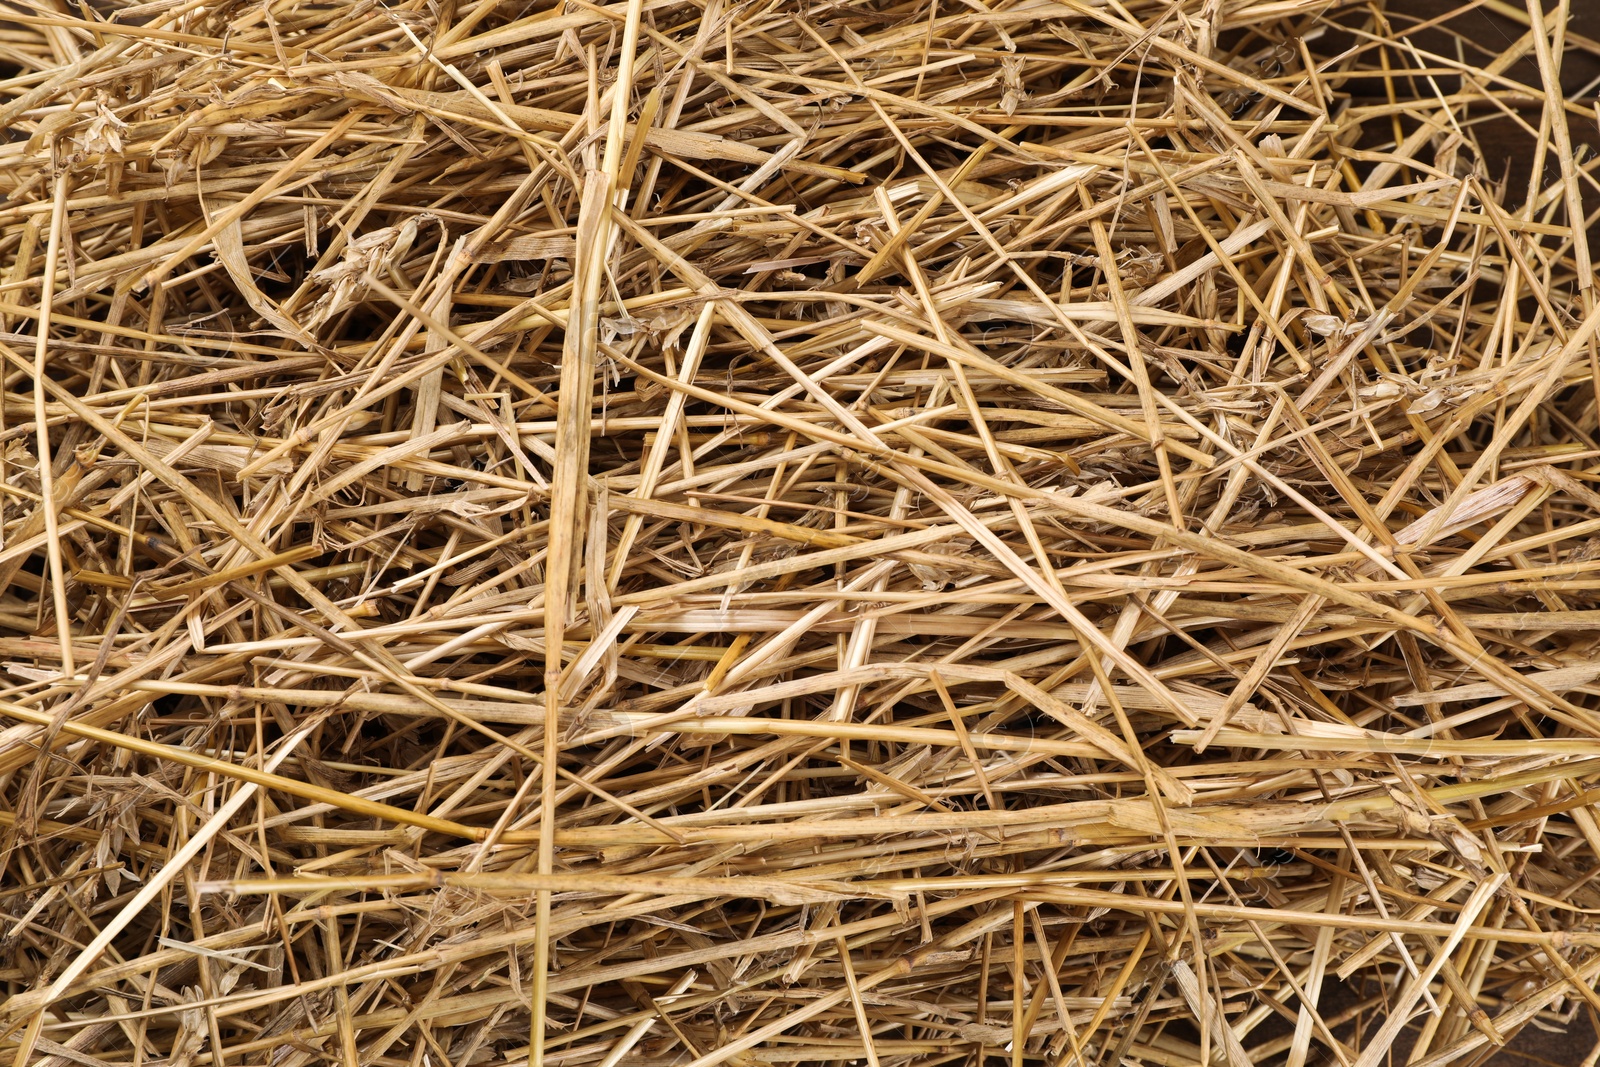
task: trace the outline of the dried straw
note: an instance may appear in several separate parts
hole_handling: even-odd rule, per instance
[[[1567,27],[1570,4],[1481,0],[1421,25],[1370,0],[1027,0],[996,4],[467,1],[81,4],[8,0],[0,27],[0,385],[0,730],[0,1053],[16,1064],[406,1067],[831,1064],[1160,1065],[1481,1063],[1527,1025],[1558,1026],[1600,1009],[1600,639],[1600,324],[1587,239],[1596,192],[1592,98],[1561,89],[1563,57],[1600,46]],[[1515,28],[1509,48],[1488,53],[1458,28],[1473,8]],[[1510,173],[1484,123],[1525,137]]]

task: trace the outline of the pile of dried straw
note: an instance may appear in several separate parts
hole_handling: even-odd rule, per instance
[[[1561,1026],[1600,1006],[1600,827],[1587,806],[1600,794],[1600,345],[1585,215],[1597,203],[1591,100],[1561,93],[1562,58],[1600,47],[1567,28],[1568,4],[1481,2],[1513,29],[1502,52],[1363,0],[775,0],[448,0],[95,4],[10,0],[0,15],[0,322],[3,545],[0,549],[0,1056],[16,1063],[197,1067],[821,1064],[1097,1065],[1479,1063],[1527,1025]],[[1484,123],[1524,139],[1509,172]]]

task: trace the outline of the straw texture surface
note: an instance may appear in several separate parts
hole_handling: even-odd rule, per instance
[[[1600,53],[1559,2],[1484,0],[1421,22],[1374,0],[620,0],[6,2],[0,17],[0,1059],[17,1064],[212,1067],[761,1067],[765,1064],[1210,1067],[1482,1063],[1525,1027],[1560,1027],[1600,1007],[1600,420],[1600,327],[1589,241],[1596,186],[1594,86],[1570,86],[1562,64]],[[1459,23],[1489,13],[1508,31],[1490,50]]]

